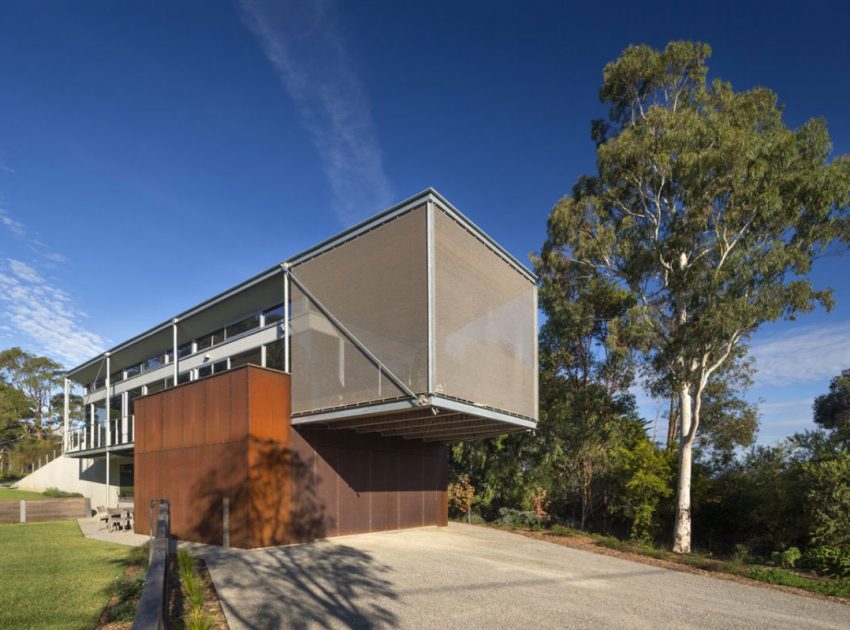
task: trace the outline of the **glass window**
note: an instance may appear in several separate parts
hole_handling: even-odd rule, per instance
[[[141,363],[136,365],[130,366],[125,369],[126,377],[130,378],[141,373],[142,369]]]
[[[186,383],[190,381],[190,371],[186,371],[178,375],[177,384],[181,384]]]
[[[213,373],[216,374],[226,371],[228,368],[228,360],[226,359],[213,364]]]
[[[268,325],[275,322],[282,321],[284,317],[284,304],[279,304],[263,312],[264,320],[265,324]]]
[[[110,375],[110,383],[114,384],[123,380],[123,373],[121,370]]]
[[[284,341],[282,339],[266,345],[266,367],[272,368],[277,370],[284,371],[285,369],[285,364],[284,355],[285,349]]]
[[[261,364],[261,348],[256,348],[249,351],[234,355],[230,357],[230,364],[232,369],[249,364],[260,366]]]
[[[169,386],[167,383],[168,379],[157,381],[147,384],[147,393],[150,394],[156,393],[164,389]],[[132,405],[132,399],[131,402]]]
[[[144,370],[147,371],[156,369],[164,365],[168,362],[168,353],[163,353],[147,359],[144,363]]]
[[[182,358],[191,354],[192,354],[192,342],[188,342],[181,345],[177,347],[177,354],[178,358]]]
[[[142,388],[140,387],[127,391],[128,401],[128,415],[134,415],[134,402],[136,398],[142,396]],[[158,381],[157,384],[160,385],[160,389],[162,389],[162,381]],[[152,384],[148,386],[148,392],[151,393],[150,389]]]
[[[92,384],[92,391],[95,391],[100,389],[104,387],[105,385],[105,378],[101,378],[97,380]]]
[[[99,402],[94,404],[94,420],[95,424],[101,426],[105,426],[106,410],[105,404],[103,400]]]
[[[121,395],[111,397],[109,402],[110,410],[110,418],[119,418],[123,416],[122,397]]]
[[[197,346],[197,350],[200,351],[222,342],[224,339],[224,329],[219,329],[217,331],[204,335],[196,340]]]
[[[236,323],[226,327],[225,331],[225,335],[227,339],[231,338],[258,327],[259,325],[259,314],[253,314]]]
[[[198,378],[203,378],[211,375],[213,366],[211,365],[206,365],[198,368]]]

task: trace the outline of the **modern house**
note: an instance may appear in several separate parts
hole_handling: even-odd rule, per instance
[[[447,444],[535,428],[538,412],[537,373],[537,295],[534,275],[431,188],[130,339],[68,371],[66,385],[66,455],[93,461],[103,457],[107,485],[134,486],[138,532],[148,531],[144,509],[153,497],[171,500],[175,535],[185,539],[247,547],[286,543],[339,534],[446,523]],[[85,420],[76,430],[69,430],[68,396],[70,380],[84,387]]]

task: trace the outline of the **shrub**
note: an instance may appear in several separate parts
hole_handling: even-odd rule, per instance
[[[802,556],[801,565],[818,573],[825,576],[842,579],[846,579],[850,578],[850,547],[829,546],[825,545],[808,549]]]
[[[850,597],[850,583],[846,582],[836,582],[822,583],[808,579],[786,570],[777,568],[764,569],[760,568],[754,568],[749,572],[749,577],[756,580],[768,583],[795,587],[832,596],[845,597]]]
[[[54,487],[50,487],[45,490],[42,494],[47,497],[56,498],[76,498],[83,497],[82,493],[74,492],[66,492]]]
[[[781,552],[774,552],[771,556],[771,560],[777,565],[785,569],[794,568],[794,567],[801,556],[800,550],[796,547],[793,546]]]
[[[454,513],[466,516],[467,520],[471,522],[471,510],[475,494],[475,489],[470,481],[469,475],[465,474],[460,474],[456,481],[448,484],[447,492],[448,496],[448,506]]]
[[[500,508],[499,512],[500,516],[495,522],[497,524],[514,528],[527,528],[536,529],[542,526],[541,518],[533,511],[523,511],[510,508]]]
[[[748,546],[743,544],[736,544],[731,555],[731,561],[736,564],[747,564],[752,562],[753,558],[750,550]]]
[[[553,535],[566,537],[575,535],[576,532],[574,530],[560,524],[556,524],[551,526],[550,531]]]
[[[475,514],[471,514],[468,518],[468,522],[472,524],[485,524],[486,522],[484,518],[479,515]]]

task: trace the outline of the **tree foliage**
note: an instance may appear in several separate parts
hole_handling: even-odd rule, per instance
[[[820,427],[833,432],[834,437],[842,442],[846,446],[850,446],[850,369],[845,369],[839,375],[832,379],[829,388],[829,392],[816,398],[814,404],[814,420]]]
[[[728,83],[707,79],[710,48],[703,43],[671,42],[662,52],[646,46],[632,46],[605,68],[600,98],[608,107],[608,120],[593,123],[593,136],[597,146],[597,174],[580,177],[571,194],[556,205],[549,219],[548,238],[540,256],[546,266],[574,266],[608,286],[625,289],[635,302],[621,322],[631,326],[630,338],[639,341],[646,365],[668,377],[679,401],[680,455],[675,551],[691,549],[690,488],[692,452],[701,420],[704,393],[712,377],[762,323],[833,304],[830,291],[815,289],[806,277],[813,261],[831,241],[847,232],[846,210],[850,191],[850,158],[832,158],[830,138],[823,120],[814,118],[794,131],[785,125],[776,94],[762,87],[736,93]]]
[[[0,352],[0,377],[26,399],[29,416],[21,419],[27,432],[36,439],[45,439],[58,424],[57,417],[53,416],[53,408],[51,404],[57,389],[62,385],[62,366],[51,359],[28,353],[17,346]]]

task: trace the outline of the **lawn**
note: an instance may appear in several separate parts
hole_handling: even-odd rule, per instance
[[[0,488],[0,501],[7,500],[29,500],[44,499],[48,498],[40,493],[22,490],[19,490],[7,488]]]
[[[78,628],[91,630],[109,599],[111,589],[116,579],[122,575],[133,549],[125,546],[85,539],[75,521],[55,521],[42,523],[0,525],[0,628]]]

